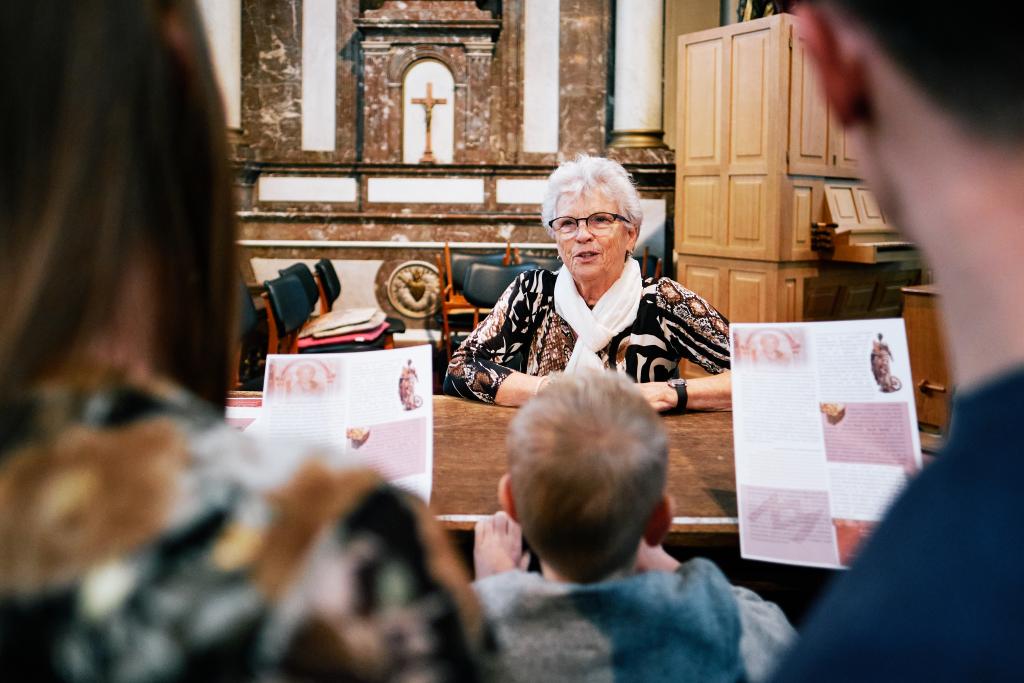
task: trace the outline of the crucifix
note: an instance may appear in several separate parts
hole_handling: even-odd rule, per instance
[[[413,98],[410,103],[422,105],[425,111],[426,133],[426,141],[424,153],[419,163],[437,163],[432,151],[432,135],[431,128],[432,110],[434,106],[446,104],[447,100],[442,98],[434,99],[432,93],[432,82],[426,84],[426,98]]]

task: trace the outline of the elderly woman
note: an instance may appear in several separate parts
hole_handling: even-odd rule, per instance
[[[669,278],[643,280],[637,262],[631,257],[643,221],[639,197],[627,171],[615,161],[582,155],[552,172],[542,207],[542,220],[555,239],[562,268],[556,273],[541,269],[520,275],[504,293],[491,312],[454,354],[445,379],[445,393],[503,405],[520,405],[543,389],[551,373],[572,373],[605,368],[623,372],[635,379],[648,402],[659,411],[730,408],[728,321],[703,299]],[[694,361],[712,375],[687,381],[673,378],[680,360]],[[508,367],[525,354],[525,373]]]

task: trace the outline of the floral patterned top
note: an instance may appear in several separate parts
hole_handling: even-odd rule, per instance
[[[493,403],[499,387],[515,366],[531,375],[544,375],[565,370],[578,336],[564,319],[556,313],[554,303],[556,273],[539,269],[522,274],[509,286],[493,309],[454,354],[445,378],[444,389],[446,394]],[[714,375],[730,368],[728,321],[704,299],[670,278],[645,279],[635,324],[616,335],[598,355],[608,368],[625,373],[640,382],[665,381],[673,376],[680,360],[690,360]]]
[[[424,506],[367,471],[346,466],[339,458],[259,443],[228,427],[211,407],[174,386],[136,387],[117,382],[89,388],[62,386],[40,390],[0,407],[0,672],[32,672],[32,680],[135,682],[205,680],[478,681],[487,636],[463,568]]]

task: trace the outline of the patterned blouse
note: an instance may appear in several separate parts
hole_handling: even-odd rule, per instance
[[[556,273],[539,269],[522,274],[509,286],[491,312],[470,335],[453,356],[445,377],[444,390],[446,394],[493,403],[500,384],[513,372],[512,366],[529,374],[539,376],[563,371],[570,358],[578,336],[565,320],[556,313],[554,303]],[[714,375],[730,368],[728,321],[701,297],[672,280],[664,278],[645,280],[635,323],[617,335],[597,354],[607,367],[625,373],[640,382],[665,381],[673,376],[680,360],[690,360]]]
[[[462,565],[421,503],[387,485],[369,471],[345,466],[337,457],[263,445],[226,426],[215,410],[173,386],[135,387],[116,383],[87,388],[54,387],[0,406],[0,672],[32,672],[31,680],[134,682],[280,680],[397,681],[477,681],[488,639]]]

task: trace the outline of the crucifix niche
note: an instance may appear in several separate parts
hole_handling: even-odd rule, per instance
[[[454,162],[454,124],[455,94],[454,79],[446,65],[435,59],[424,59],[416,62],[407,70],[403,79],[403,162],[407,164],[449,164]]]
[[[433,107],[439,105],[447,104],[447,99],[441,98],[434,99],[432,91],[433,85],[430,81],[426,83],[426,98],[413,98],[410,102],[423,106],[425,115],[425,149],[423,155],[420,160],[420,163],[437,163],[432,150],[432,129],[431,124]]]

